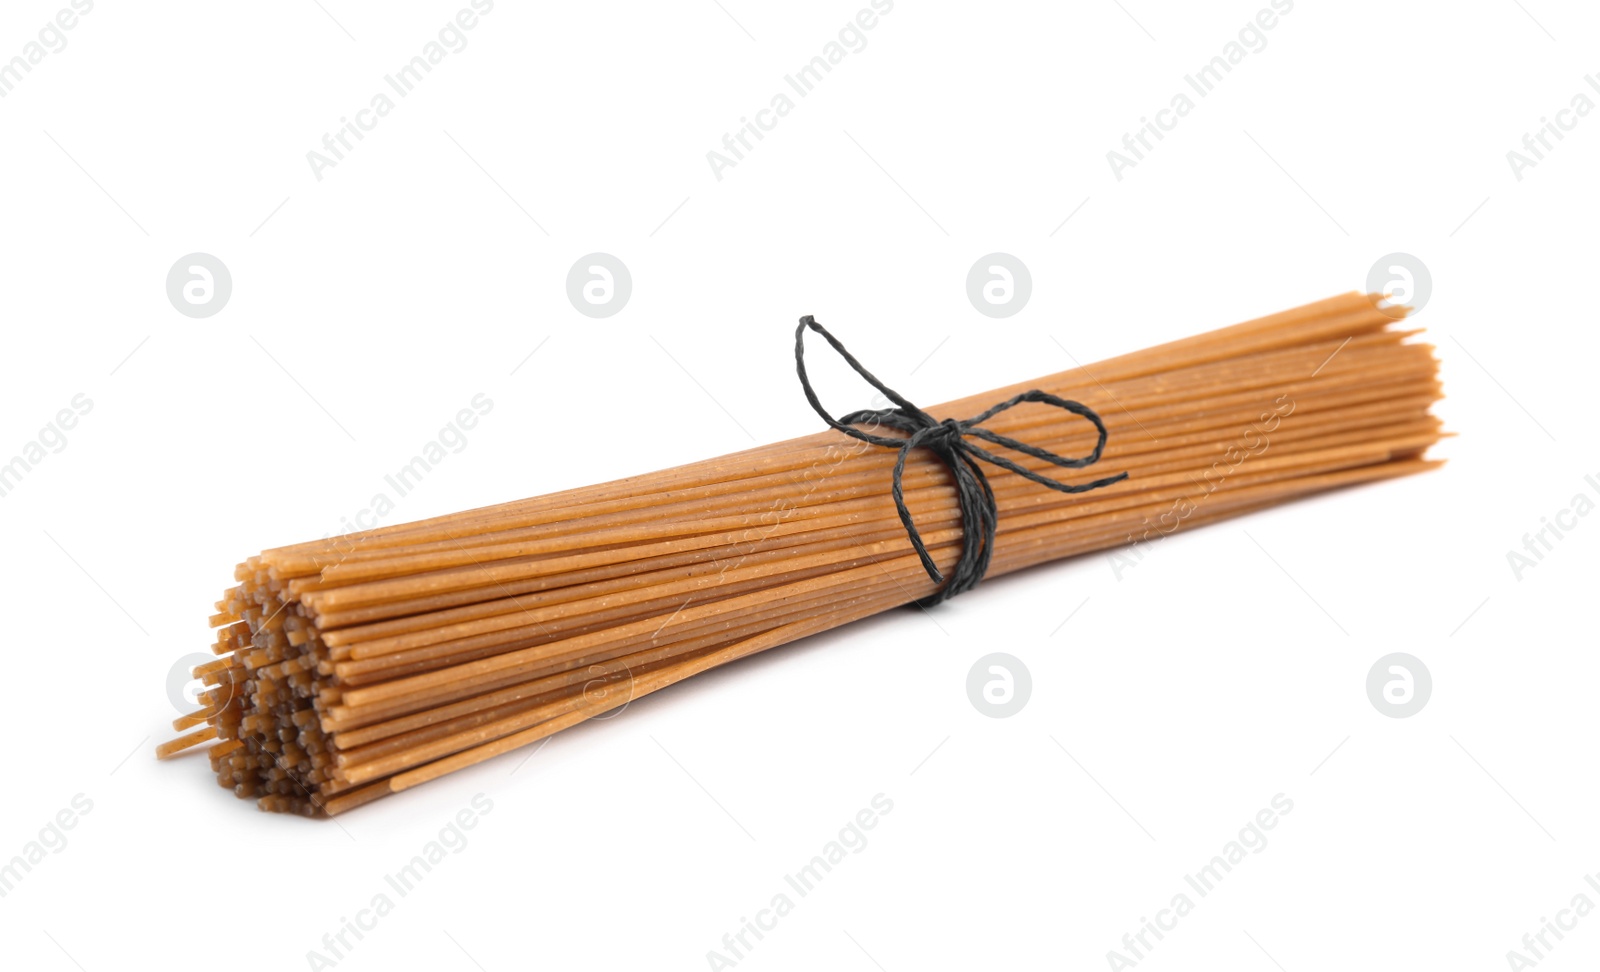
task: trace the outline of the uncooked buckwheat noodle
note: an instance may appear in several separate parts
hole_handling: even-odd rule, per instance
[[[655,473],[352,535],[268,549],[235,568],[236,586],[215,606],[216,660],[196,668],[205,708],[174,721],[182,736],[158,748],[163,758],[205,742],[220,784],[270,810],[316,815],[342,812],[531,743],[710,668],[928,596],[938,588],[915,554],[888,490],[896,452],[829,431]],[[989,574],[1162,536],[1323,490],[1419,472],[1441,464],[1422,455],[1442,434],[1430,407],[1441,395],[1432,348],[1391,327],[1406,311],[1355,292],[927,410],[937,418],[971,416],[1002,399],[1033,388],[1090,406],[1110,433],[1101,462],[1080,479],[1127,471],[1129,478],[1089,493],[1066,496],[999,468],[987,468],[1000,512]],[[917,449],[904,472],[904,500],[938,569],[948,573],[961,547],[963,524],[947,468]],[[1024,404],[994,417],[983,427],[1066,457],[1090,453],[1096,431],[1078,415]],[[1030,470],[1056,476],[1055,467],[1020,453],[1011,458]]]

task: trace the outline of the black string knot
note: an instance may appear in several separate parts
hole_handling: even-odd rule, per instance
[[[1061,493],[1079,493],[1107,486],[1129,477],[1127,472],[1081,484],[1068,484],[1033,471],[970,440],[974,437],[1064,468],[1085,468],[1099,461],[1107,440],[1107,429],[1098,414],[1084,405],[1035,389],[1014,396],[965,421],[952,418],[937,420],[882,383],[859,363],[832,334],[809,315],[801,318],[796,331],[796,367],[807,401],[829,426],[866,443],[898,450],[892,481],[892,493],[900,519],[926,572],[941,588],[916,603],[928,607],[974,587],[984,577],[991,560],[996,535],[998,511],[996,497],[979,463],[980,459]],[[953,475],[963,527],[962,549],[948,581],[935,564],[914,523],[903,496],[902,479],[908,454],[919,447],[932,451]],[[981,423],[1016,405],[1029,402],[1052,405],[1084,418],[1094,425],[1099,435],[1093,451],[1079,458],[1064,457],[984,428]],[[804,363],[804,338],[807,328],[820,334],[859,375],[895,404],[893,408],[857,411],[835,419],[824,409],[810,383]],[[858,429],[857,425],[891,428],[903,436],[883,436]]]

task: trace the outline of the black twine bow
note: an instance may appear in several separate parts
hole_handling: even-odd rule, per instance
[[[927,607],[971,589],[983,578],[991,561],[997,526],[997,502],[986,476],[975,460],[981,459],[1061,493],[1082,493],[1127,479],[1127,472],[1079,485],[1064,483],[1035,472],[971,442],[969,435],[1064,468],[1084,468],[1099,461],[1107,440],[1107,429],[1098,414],[1084,405],[1035,389],[1017,395],[968,420],[936,420],[873,376],[811,314],[801,318],[796,331],[796,367],[807,400],[829,426],[859,440],[899,451],[892,478],[892,493],[900,519],[928,575],[942,587],[916,603]],[[921,538],[903,497],[902,478],[908,453],[917,448],[931,449],[949,469],[954,479],[964,532],[961,552],[947,585]],[[1055,406],[1089,420],[1098,430],[1098,442],[1088,456],[1067,458],[980,427],[982,422],[1025,401]],[[857,411],[836,419],[824,409],[810,383],[804,361],[804,336],[808,328],[820,334],[854,370],[898,407]],[[870,423],[907,433],[904,438],[874,435],[851,426]]]

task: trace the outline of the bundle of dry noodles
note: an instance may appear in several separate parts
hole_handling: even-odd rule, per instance
[[[932,595],[940,586],[918,556],[890,489],[897,453],[829,429],[818,434],[642,476],[353,535],[269,549],[235,568],[236,586],[217,602],[215,660],[197,668],[205,708],[174,723],[184,735],[157,750],[164,757],[206,742],[219,783],[268,810],[333,815],[528,744],[709,668]],[[1094,410],[1108,433],[1098,468],[1129,475],[1092,492],[1065,493],[998,466],[987,473],[998,515],[988,574],[1164,535],[1318,491],[1431,469],[1423,454],[1442,434],[1430,407],[1441,395],[1432,348],[1393,326],[1405,311],[1354,293],[930,409],[937,418],[973,416],[1003,399],[1035,388]],[[948,573],[969,536],[950,468],[915,449],[904,465],[902,500],[933,565]],[[988,418],[981,427],[1061,456],[1093,455],[1098,430],[1080,414],[1025,403]],[[1060,463],[1012,452],[1017,469],[1060,477]]]

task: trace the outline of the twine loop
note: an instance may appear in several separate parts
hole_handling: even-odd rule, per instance
[[[1074,494],[1101,488],[1128,478],[1127,472],[1081,484],[1071,484],[1037,473],[974,442],[974,438],[1068,469],[1084,468],[1099,462],[1107,440],[1107,429],[1098,414],[1087,406],[1036,389],[1023,392],[969,419],[936,419],[878,380],[825,328],[809,315],[801,318],[795,333],[797,372],[808,403],[829,426],[865,443],[898,450],[892,478],[892,494],[900,520],[924,568],[940,589],[915,603],[928,607],[971,589],[984,577],[991,561],[997,528],[998,510],[996,497],[978,460],[1000,467],[1056,491]],[[908,455],[917,448],[931,450],[953,475],[963,530],[961,553],[948,579],[939,571],[917,529],[903,495],[902,478]],[[1065,457],[982,427],[981,423],[1022,403],[1038,403],[1060,408],[1090,421],[1099,433],[1094,449],[1084,457]],[[835,418],[822,406],[810,382],[804,362],[806,330],[820,334],[852,369],[895,405],[892,409],[861,410]],[[857,428],[859,424],[898,430],[904,436],[881,436]]]

